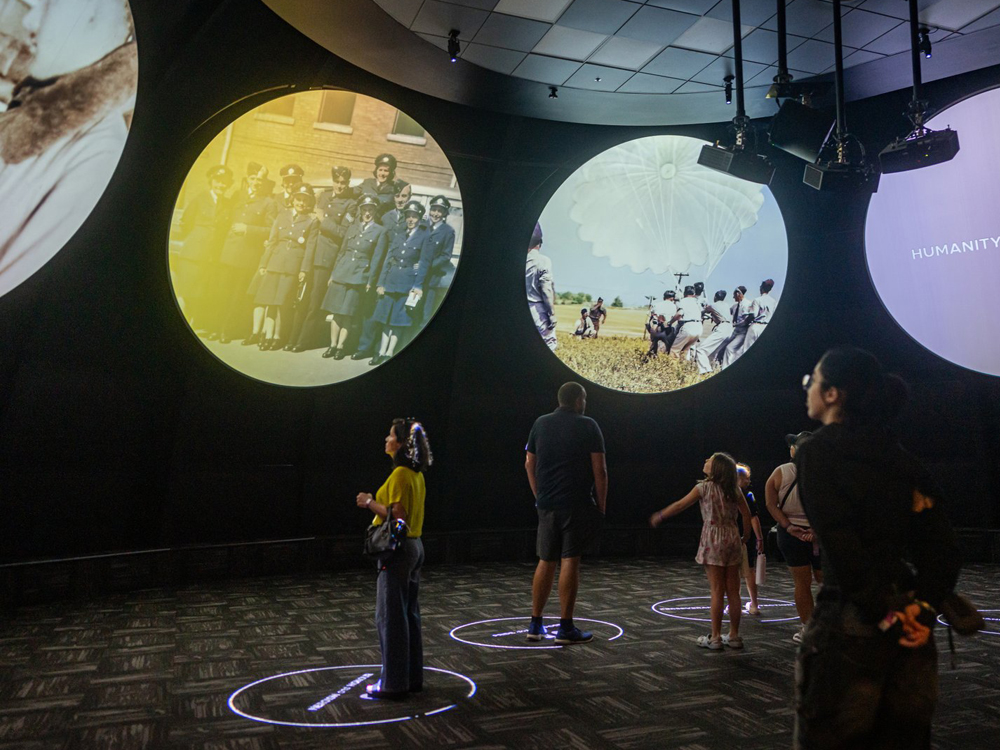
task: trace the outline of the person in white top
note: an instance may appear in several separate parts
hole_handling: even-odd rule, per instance
[[[796,466],[792,461],[777,467],[766,482],[765,489],[766,508],[778,525],[778,545],[792,574],[795,606],[803,629],[812,615],[814,601],[811,586],[813,580],[822,585],[822,573],[817,540],[811,529],[798,494]],[[797,448],[813,434],[806,431],[787,435],[785,439],[793,460]],[[792,638],[797,642],[801,642],[802,632],[801,628]]]
[[[730,366],[741,355],[745,339],[750,322],[750,301],[746,299],[746,287],[741,285],[735,289],[733,295],[734,303],[730,309],[733,325],[733,330],[729,338],[720,348],[720,356],[723,368]]]
[[[539,333],[548,347],[554,351],[557,347],[556,333],[555,296],[551,258],[540,253],[542,242],[542,229],[537,222],[527,252],[525,286],[530,313]]]
[[[715,293],[713,302],[704,304],[703,312],[709,316],[714,325],[711,333],[699,342],[695,348],[695,357],[700,374],[706,374],[712,372],[712,361],[717,359],[717,354],[724,342],[728,340],[733,330],[729,308],[725,303],[726,291],[720,290]]]
[[[597,334],[594,325],[590,318],[588,308],[581,308],[581,317],[578,321],[578,324],[574,334],[582,339],[591,338],[595,338]]]
[[[777,302],[770,294],[774,284],[773,279],[767,279],[760,284],[760,295],[751,302],[748,313],[753,316],[744,341],[741,354],[746,352],[763,332],[772,315]]]
[[[700,337],[703,327],[701,318],[702,306],[698,301],[693,286],[686,286],[684,290],[684,296],[677,304],[677,311],[680,317],[678,321],[679,327],[670,352],[674,356],[683,359],[689,356],[688,352]]]
[[[0,5],[0,204],[3,208],[3,221],[0,227],[0,296],[31,276],[71,238],[94,207],[115,170],[127,136],[125,117],[134,104],[137,76],[137,60],[126,0],[36,0]]]

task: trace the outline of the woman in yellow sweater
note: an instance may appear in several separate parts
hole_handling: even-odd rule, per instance
[[[421,539],[426,493],[423,472],[431,465],[432,457],[426,435],[420,423],[409,419],[395,419],[385,440],[385,452],[393,458],[393,471],[374,497],[369,493],[358,493],[356,500],[357,506],[374,512],[373,526],[389,521],[405,521],[406,541],[382,562],[377,580],[376,621],[382,656],[382,667],[379,681],[367,687],[367,697],[375,699],[403,699],[408,693],[422,691],[423,653],[418,595],[420,572],[424,559],[424,551]]]

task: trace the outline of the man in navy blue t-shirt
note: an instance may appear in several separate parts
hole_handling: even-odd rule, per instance
[[[533,579],[532,598],[532,615],[527,637],[530,641],[540,641],[546,634],[542,619],[542,612],[550,594],[560,558],[559,593],[562,620],[554,642],[565,645],[589,642],[593,634],[577,629],[573,623],[573,612],[579,584],[579,564],[582,553],[595,542],[606,507],[608,479],[603,436],[597,423],[585,415],[586,391],[579,383],[567,382],[558,390],[558,409],[535,420],[526,445],[526,473],[535,498],[539,521],[537,540],[538,565]]]

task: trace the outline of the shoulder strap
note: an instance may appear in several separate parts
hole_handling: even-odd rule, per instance
[[[782,510],[791,492],[797,484],[798,477],[797,475],[779,502],[778,506],[777,506],[779,510]]]

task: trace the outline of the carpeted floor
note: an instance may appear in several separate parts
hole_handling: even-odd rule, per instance
[[[399,703],[369,702],[358,697],[380,657],[373,624],[374,573],[352,572],[309,577],[257,579],[169,590],[149,590],[89,602],[29,608],[0,622],[0,749],[187,748],[201,750],[347,748],[645,748],[770,750],[790,746],[794,619],[787,571],[776,564],[760,594],[767,598],[761,618],[744,617],[745,650],[714,653],[695,647],[694,638],[708,631],[705,574],[692,561],[656,560],[601,561],[584,567],[577,623],[594,631],[593,643],[559,649],[548,640],[530,648],[524,640],[532,567],[527,565],[441,566],[425,570],[421,597],[427,667],[424,692]],[[1000,623],[992,620],[989,633],[957,642],[958,666],[953,671],[941,628],[941,701],[935,724],[935,747],[974,750],[997,747],[1000,730]],[[961,586],[982,608],[1000,609],[1000,567],[976,566],[964,571]],[[558,614],[554,598],[548,612]]]

